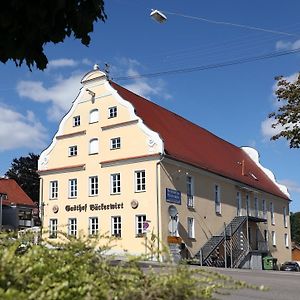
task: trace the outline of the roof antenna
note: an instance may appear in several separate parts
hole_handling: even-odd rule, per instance
[[[107,63],[103,64],[105,65],[104,72],[105,73],[108,80],[110,80],[110,65]]]

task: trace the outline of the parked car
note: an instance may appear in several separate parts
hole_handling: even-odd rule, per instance
[[[283,271],[300,271],[300,268],[297,262],[289,261],[290,262],[285,262],[285,263],[281,265],[280,270]]]

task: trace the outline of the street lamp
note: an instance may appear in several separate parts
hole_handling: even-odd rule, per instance
[[[3,193],[0,193],[0,232],[2,232],[2,215],[3,217],[2,212],[3,199],[4,200],[8,199],[7,198],[7,194]]]

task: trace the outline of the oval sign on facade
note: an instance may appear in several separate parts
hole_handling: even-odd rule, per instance
[[[56,213],[60,210],[59,209],[58,205],[54,205],[52,209],[54,213]]]
[[[178,212],[177,208],[173,205],[170,205],[168,208],[168,212],[171,217],[175,217],[178,213]]]

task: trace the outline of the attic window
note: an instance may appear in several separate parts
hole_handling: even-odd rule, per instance
[[[254,180],[258,181],[258,179],[253,173],[249,172],[249,174]]]

